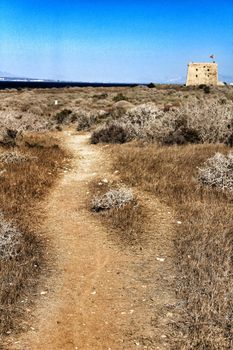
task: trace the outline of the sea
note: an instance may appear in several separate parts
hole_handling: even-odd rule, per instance
[[[128,83],[130,84],[122,83],[100,83],[94,82],[96,83],[87,82],[89,83],[83,82],[63,82],[65,81],[60,82],[52,81],[53,82],[43,81],[8,81],[4,80],[6,81],[0,81],[0,90],[11,89],[43,89],[56,88],[77,87],[133,87],[138,85],[139,84]]]

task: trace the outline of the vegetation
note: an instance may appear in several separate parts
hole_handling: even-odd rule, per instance
[[[112,189],[107,192],[101,196],[99,197],[94,197],[92,201],[92,209],[97,212],[104,210],[108,210],[114,208],[122,208],[127,204],[133,200],[133,194],[131,190],[124,187],[120,187],[119,189]]]
[[[232,196],[233,182],[232,154],[233,138],[233,94],[231,86],[215,87],[201,86],[196,88],[183,86],[150,84],[128,88],[75,88],[42,90],[1,91],[0,120],[0,194],[1,198],[0,213],[0,334],[7,334],[26,327],[21,321],[27,308],[31,302],[30,294],[35,287],[45,260],[44,251],[46,246],[41,237],[39,229],[43,216],[39,203],[47,194],[56,180],[63,165],[66,154],[52,136],[54,131],[72,127],[75,131],[92,130],[91,140],[92,144],[105,143],[112,144],[106,148],[113,159],[113,170],[119,173],[121,188],[109,184],[100,188],[95,183],[90,191],[95,197],[92,204],[93,215],[101,217],[108,226],[118,230],[121,242],[134,246],[140,242],[148,213],[139,198],[135,199],[132,193],[148,193],[151,198],[158,199],[174,212],[174,237],[176,276],[177,305],[173,308],[174,320],[170,327],[172,336],[169,340],[170,349],[226,350],[232,348],[232,290],[233,222],[232,218],[233,206]]]
[[[222,145],[195,145],[163,147],[130,144],[121,146],[115,146],[115,166],[120,172],[122,180],[129,186],[149,192],[174,209],[176,213],[177,221],[182,224],[177,225],[175,240],[175,252],[177,268],[176,286],[179,303],[174,311],[176,315],[176,322],[171,325],[173,337],[170,341],[172,349],[229,349],[232,345],[232,334],[231,330],[232,310],[231,303],[233,298],[231,285],[233,281],[231,272],[233,251],[232,236],[233,223],[231,214],[233,210],[232,200],[227,193],[218,191],[213,188],[200,187],[198,180],[198,170],[215,152],[227,153],[227,147]]]
[[[50,189],[53,185],[64,162],[65,154],[58,144],[57,140],[53,138],[48,134],[27,134],[21,141],[16,150],[9,149],[5,149],[0,150],[0,195],[1,199],[0,210],[0,322],[0,335],[7,334],[26,328],[26,324],[21,322],[24,315],[31,306],[31,294],[37,284],[38,278],[45,261],[45,243],[40,236],[39,225],[43,216],[43,210],[40,209],[40,202],[47,194]],[[31,148],[27,146],[28,142],[37,146]]]

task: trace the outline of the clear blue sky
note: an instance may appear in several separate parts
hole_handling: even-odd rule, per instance
[[[83,81],[118,82],[139,82],[162,81],[185,76],[187,63],[191,61],[207,61],[210,54],[214,53],[219,64],[220,74],[233,76],[233,0],[150,0],[120,0],[116,1],[94,0],[0,0],[0,71],[5,71],[22,76],[62,79]]]

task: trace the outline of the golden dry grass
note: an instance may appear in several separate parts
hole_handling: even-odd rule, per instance
[[[196,179],[198,165],[199,166],[216,152],[228,152],[228,148],[222,145],[195,145],[166,147],[144,146],[137,144],[130,144],[126,145],[116,146],[112,148],[115,153],[114,167],[120,171],[121,179],[128,185],[150,192],[175,210],[176,218],[174,223],[177,227],[175,239],[177,274],[177,281],[176,286],[178,299],[180,303],[176,311],[176,322],[172,325],[174,337],[171,341],[171,349],[197,349],[206,350],[229,349],[233,348],[232,317],[232,305],[233,293],[232,289],[233,225],[232,215],[233,211],[232,196],[216,190],[200,187]],[[178,220],[182,224],[176,224]]]
[[[114,208],[107,210],[100,211],[99,213],[94,213],[95,216],[99,218],[102,222],[109,230],[109,238],[114,241],[118,244],[124,247],[127,246],[132,247],[138,244],[141,244],[144,238],[144,234],[143,230],[145,221],[147,216],[145,207],[136,194],[133,194],[134,198],[135,199],[121,208]],[[98,197],[104,194],[110,190],[115,189],[119,187],[119,182],[115,180],[110,181],[109,183],[105,183],[101,182],[101,179],[96,179],[90,183],[89,187],[89,191],[90,195],[88,196],[87,205],[91,210],[90,204],[95,195]],[[102,186],[98,186],[100,182]]]
[[[65,160],[65,153],[59,146],[56,140],[51,138],[50,134],[45,134],[37,135],[29,134],[22,140],[19,149],[23,154],[32,156],[28,161],[17,164],[0,164],[1,169],[5,170],[0,179],[1,184],[0,189],[0,210],[3,212],[5,220],[13,223],[22,234],[22,239],[20,243],[20,252],[17,257],[5,260],[0,260],[0,334],[2,335],[25,329],[26,325],[23,321],[26,312],[31,308],[32,293],[35,288],[40,273],[44,263],[45,247],[45,243],[40,236],[40,226],[44,214],[40,204],[54,183]],[[34,144],[34,147],[27,147],[28,143]],[[1,153],[7,150],[2,148]]]

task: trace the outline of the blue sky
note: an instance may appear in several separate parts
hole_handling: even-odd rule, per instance
[[[109,1],[89,0],[82,1],[74,0],[0,0],[0,71],[5,71],[22,76],[83,81],[116,82],[159,82],[186,76],[187,63],[192,61],[207,62],[210,54],[214,53],[219,64],[220,75],[233,76],[233,0],[208,0],[204,1],[182,0],[163,0],[158,1],[140,0]]]

